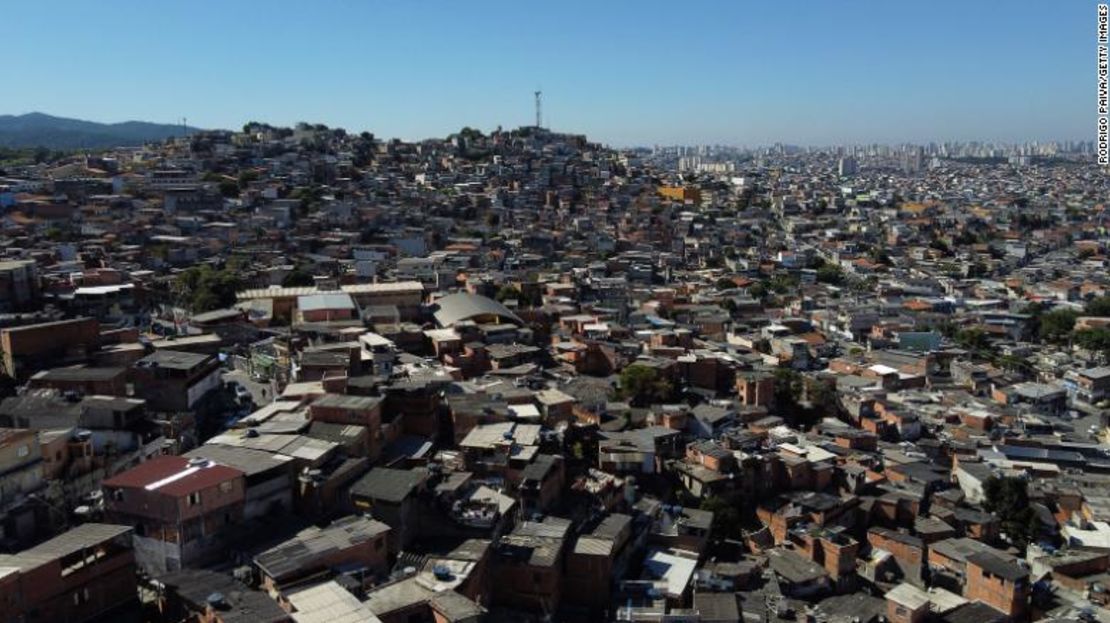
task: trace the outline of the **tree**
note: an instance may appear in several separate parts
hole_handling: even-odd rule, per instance
[[[1039,315],[1037,330],[1039,337],[1043,340],[1050,342],[1066,342],[1075,326],[1078,313],[1069,309],[1060,309]]]
[[[620,396],[636,406],[646,406],[653,403],[666,401],[670,396],[673,388],[669,380],[660,376],[656,369],[642,364],[632,364],[623,369],[619,376]]]
[[[999,517],[1002,530],[1017,547],[1023,549],[1038,537],[1040,526],[1040,522],[1034,510],[1030,507],[1026,481],[1021,478],[992,476],[983,483],[984,499],[983,508]]]
[[[955,340],[958,345],[965,349],[977,352],[989,351],[991,345],[990,340],[986,333],[980,328],[974,327],[961,330],[956,334]]]
[[[229,180],[224,180],[219,182],[218,187],[221,196],[228,198],[235,198],[239,196],[240,192],[240,187],[237,182]]]
[[[240,172],[238,176],[238,184],[241,189],[246,187],[251,182],[259,179],[259,173],[251,168]]]
[[[797,286],[798,282],[797,278],[792,275],[779,273],[773,276],[770,281],[769,284],[770,289],[776,293],[782,294]]]
[[[843,282],[844,276],[840,267],[832,264],[826,264],[817,269],[816,274],[816,278],[818,282],[830,284],[834,285],[838,285]]]
[[[774,400],[775,410],[780,413],[791,413],[797,410],[797,404],[801,397],[804,389],[802,376],[796,371],[786,368],[775,369],[774,376]]]
[[[1103,327],[1088,329],[1079,331],[1075,333],[1075,343],[1085,349],[1097,353],[1101,353],[1104,358],[1110,360],[1110,329]]]
[[[1014,355],[1002,355],[997,361],[997,365],[1002,368],[1009,371],[1025,374],[1032,372],[1033,367],[1028,361],[1021,357]]]
[[[315,285],[314,276],[300,266],[296,266],[289,274],[287,274],[282,281],[282,287],[306,287]]]
[[[459,133],[460,136],[466,140],[473,141],[484,137],[483,133],[479,130],[468,126],[463,128]]]
[[[225,270],[215,270],[208,265],[188,268],[179,275],[176,284],[177,293],[183,304],[194,312],[202,312],[229,307],[236,301],[236,291],[240,288],[240,281],[235,271]]]
[[[749,295],[756,299],[762,299],[768,295],[768,287],[762,282],[756,282],[749,287],[748,290]]]
[[[821,413],[822,417],[835,417],[839,411],[839,402],[834,384],[822,381],[811,384],[811,389],[809,393],[809,402]]]
[[[495,296],[495,299],[499,302],[503,302],[507,300],[521,300],[522,294],[520,290],[510,285],[503,285],[498,291]]]
[[[357,167],[363,167],[370,163],[373,159],[375,146],[375,138],[373,134],[363,131],[353,142],[352,148],[353,154],[352,163]]]
[[[323,190],[318,186],[313,185],[306,187],[299,187],[293,190],[290,194],[290,198],[301,200],[300,210],[304,216],[308,214],[321,203],[323,196]]]
[[[878,264],[882,264],[887,265],[891,264],[891,259],[889,253],[885,248],[876,246],[872,248],[869,254],[872,261]]]
[[[1103,296],[1091,300],[1085,307],[1084,314],[1091,316],[1105,317],[1110,316],[1110,296]]]
[[[741,538],[743,534],[741,523],[741,516],[737,506],[718,496],[709,496],[701,500],[700,509],[713,513],[712,530],[714,536],[735,539]]]

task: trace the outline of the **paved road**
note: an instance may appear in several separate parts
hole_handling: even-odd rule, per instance
[[[225,383],[233,381],[243,385],[251,393],[254,403],[259,406],[269,404],[273,399],[273,394],[272,389],[268,383],[260,383],[255,381],[245,372],[236,370],[236,371],[225,372],[222,377]]]

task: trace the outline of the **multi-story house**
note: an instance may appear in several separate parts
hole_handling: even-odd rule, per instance
[[[167,350],[161,350],[153,353],[135,362],[130,371],[137,396],[146,400],[149,408],[161,411],[185,411],[194,408],[208,392],[220,386],[220,367],[217,358],[211,355]]]
[[[180,456],[159,456],[105,481],[103,487],[107,515],[114,521],[135,526],[134,539],[137,562],[146,570],[153,573],[171,571],[200,563],[224,553],[226,530],[243,521],[245,498],[245,477],[242,471],[201,458],[188,459]]]
[[[65,621],[75,623],[93,620],[108,620],[106,614],[137,600],[135,561],[129,537],[131,530],[130,526],[92,523],[84,524],[43,543],[14,555],[0,555],[0,617],[5,621]]]

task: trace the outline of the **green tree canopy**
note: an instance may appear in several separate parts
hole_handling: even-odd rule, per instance
[[[768,295],[768,287],[762,282],[757,282],[748,287],[748,292],[754,299],[762,299]]]
[[[1104,358],[1110,359],[1110,329],[1102,327],[1083,330],[1075,332],[1075,343],[1085,349],[1098,353],[1102,353]]]
[[[1069,309],[1061,309],[1048,312],[1040,315],[1037,330],[1039,337],[1047,342],[1066,342],[1074,327],[1078,316],[1077,312]]]
[[[816,274],[816,278],[818,282],[830,284],[834,285],[838,285],[843,282],[844,276],[842,271],[839,266],[832,264],[826,264],[817,269]]]
[[[798,285],[798,280],[795,276],[783,273],[779,273],[774,275],[770,280],[769,285],[770,289],[776,293],[781,294],[785,293]]]
[[[717,496],[708,496],[702,500],[699,506],[701,510],[713,512],[712,529],[714,536],[736,539],[743,538],[743,532],[741,522],[741,516],[737,505]]]
[[[620,387],[619,396],[636,406],[646,406],[653,403],[666,401],[670,398],[673,388],[669,380],[661,376],[655,368],[641,364],[632,364],[623,369],[619,376]]]
[[[177,277],[176,288],[182,304],[194,312],[202,312],[229,307],[236,302],[236,292],[240,289],[241,283],[236,273],[229,270],[216,270],[209,266],[205,265],[188,268]]]
[[[240,188],[244,188],[251,182],[259,179],[259,173],[252,169],[247,169],[240,172],[237,179]]]
[[[1085,307],[1085,314],[1091,316],[1096,316],[1103,317],[1110,316],[1110,296],[1103,296],[1091,300]]]
[[[521,300],[522,294],[520,290],[510,285],[503,285],[498,291],[495,296],[495,299],[500,302],[503,302],[507,300]]]
[[[1035,512],[1030,506],[1026,483],[1023,479],[1010,477],[990,477],[983,483],[984,499],[983,508],[999,517],[1002,530],[1015,545],[1022,549],[1037,538],[1040,527],[1040,522]]]
[[[1016,355],[1003,355],[996,360],[997,365],[1006,370],[1026,374],[1031,373],[1034,367],[1025,359]]]
[[[315,282],[313,275],[302,267],[298,266],[285,276],[282,282],[282,287],[304,287],[313,286]]]
[[[774,402],[777,412],[786,413],[796,409],[798,402],[801,398],[804,388],[801,374],[789,368],[781,368],[774,371]]]
[[[240,192],[240,187],[237,182],[229,180],[223,180],[218,183],[218,188],[221,195],[226,198],[235,198],[239,196]]]
[[[977,352],[989,351],[991,344],[989,337],[982,329],[975,327],[960,330],[956,335],[955,340],[958,345],[965,349]]]

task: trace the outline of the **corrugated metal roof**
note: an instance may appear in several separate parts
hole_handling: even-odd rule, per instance
[[[152,485],[159,485],[154,490],[159,493],[175,497],[181,497],[191,493],[215,486],[222,482],[244,477],[244,472],[228,466],[213,463],[194,469],[189,466],[189,459],[179,456],[160,456],[151,459],[104,482],[105,487],[146,488]]]
[[[390,527],[379,521],[362,517],[346,517],[325,528],[310,527],[302,531],[289,540],[256,556],[255,563],[271,577],[278,581],[314,571],[316,567],[325,565],[329,556],[334,553],[371,540],[389,531]]]
[[[523,325],[523,321],[511,311],[500,303],[486,297],[465,293],[456,293],[442,298],[438,302],[438,310],[434,313],[437,323],[443,327],[449,327],[461,321],[480,316],[496,316]]]
[[[29,569],[51,560],[55,560],[130,532],[133,527],[125,525],[94,523],[87,523],[78,526],[32,548],[11,556],[0,556],[0,568],[12,568]]]
[[[355,305],[351,295],[344,293],[327,292],[329,293],[318,293],[309,295],[299,296],[297,304],[298,308],[302,311],[309,311],[339,309],[354,309]]]
[[[403,282],[342,285],[340,291],[351,295],[366,294],[411,293],[415,294],[423,292],[423,285],[416,281],[405,281]],[[316,294],[322,291],[312,285],[304,287],[277,287],[248,289],[237,293],[237,299],[241,301],[254,299],[282,297],[295,297]]]
[[[577,540],[574,550],[574,554],[587,555],[608,556],[611,552],[613,548],[613,543],[610,539],[586,536],[582,536]]]
[[[356,597],[333,580],[306,589],[290,593],[287,598],[297,611],[290,616],[298,623],[380,623],[380,619],[364,604]]]

